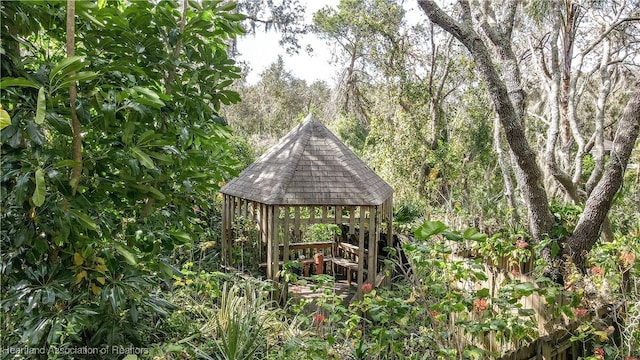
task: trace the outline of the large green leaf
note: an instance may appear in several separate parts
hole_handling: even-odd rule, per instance
[[[2,109],[0,105],[0,130],[1,130],[10,125],[11,125],[11,118],[9,114],[6,110]]]
[[[21,175],[16,179],[15,196],[16,200],[16,204],[20,204],[24,201],[27,196],[28,186],[30,178],[30,171]]]
[[[98,226],[93,220],[91,217],[79,211],[71,209],[70,212],[79,220],[80,224],[82,224],[84,228],[91,230],[96,231],[98,230]]]
[[[131,265],[137,265],[137,261],[135,256],[131,250],[122,245],[118,243],[114,243],[114,246],[119,253],[124,257],[126,262]]]
[[[447,229],[446,225],[440,221],[425,221],[419,228],[415,230],[415,234],[416,238],[424,240],[428,239],[432,236],[441,233]]]
[[[67,74],[79,70],[89,63],[83,62],[83,57],[79,56],[71,56],[73,57],[68,57],[62,60],[53,68],[49,74],[49,80],[52,85],[57,82]]]
[[[469,240],[478,241],[482,241],[486,240],[487,236],[488,235],[484,234],[473,228],[468,228],[464,230],[463,234],[462,234],[465,239]]]
[[[37,108],[36,112],[35,121],[36,124],[42,124],[44,121],[45,116],[46,112],[46,102],[45,91],[44,87],[40,87],[38,94],[37,104]]]
[[[90,81],[97,77],[98,73],[90,71],[82,71],[84,72],[79,72],[69,76],[55,86],[54,91],[65,88],[70,87],[72,83],[77,82]]]
[[[40,88],[40,85],[39,85],[33,81],[23,78],[8,78],[1,81],[0,82],[0,89],[4,89],[8,87],[16,86],[23,87]]]
[[[139,148],[137,147],[132,147],[131,149],[134,155],[140,162],[143,166],[149,169],[154,169],[155,165],[152,159],[144,152]]]
[[[183,243],[187,243],[191,241],[191,237],[187,233],[178,231],[170,231],[169,234],[177,240]]]
[[[46,192],[46,185],[44,175],[44,171],[40,168],[38,168],[35,173],[35,181],[36,185],[34,193],[32,197],[32,200],[35,206],[38,207],[42,206],[44,204]]]

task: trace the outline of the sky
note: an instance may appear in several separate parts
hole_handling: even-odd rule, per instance
[[[336,83],[339,69],[334,65],[330,64],[331,56],[335,50],[323,40],[312,34],[305,35],[300,42],[302,49],[298,55],[290,55],[278,44],[279,34],[274,31],[267,32],[257,31],[255,35],[249,35],[241,37],[237,44],[240,55],[238,60],[247,62],[252,68],[246,80],[252,85],[258,81],[260,73],[277,60],[278,55],[282,56],[287,70],[297,77],[306,80],[309,85],[317,80],[322,80],[331,85]],[[299,0],[306,8],[306,23],[311,23],[314,12],[326,6],[336,7],[340,0]],[[404,1],[404,6],[407,13],[407,20],[411,23],[415,23],[425,19],[424,13],[418,8],[415,1]],[[314,50],[312,54],[308,54],[303,50],[309,44]]]
[[[246,79],[250,83],[256,83],[260,73],[277,60],[278,55],[282,55],[286,68],[297,77],[306,80],[309,84],[317,80],[323,80],[333,85],[336,69],[329,62],[331,58],[331,48],[325,41],[312,34],[305,35],[300,42],[302,49],[298,55],[290,55],[278,44],[279,34],[273,31],[267,32],[258,30],[255,35],[249,35],[241,37],[237,44],[240,55],[238,60],[245,61],[250,65],[251,71]],[[311,23],[314,12],[327,5],[335,7],[339,1],[335,0],[299,0],[306,8],[307,23]],[[315,51],[310,55],[303,50],[307,45],[311,45]]]

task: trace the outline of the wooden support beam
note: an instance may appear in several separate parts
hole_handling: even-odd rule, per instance
[[[367,282],[375,286],[377,269],[376,263],[377,257],[377,245],[379,237],[379,223],[377,223],[378,214],[381,210],[379,206],[369,206],[369,230],[368,265],[368,270]]]
[[[223,194],[222,222],[222,238],[221,240],[223,261],[222,262],[224,266],[228,266],[228,257],[227,250],[228,244],[227,221],[228,215],[227,211],[228,203],[228,196],[225,194]]]
[[[269,218],[268,233],[269,243],[271,246],[272,259],[271,257],[272,264],[271,269],[272,270],[270,278],[275,280],[279,271],[279,244],[277,230],[277,223],[279,212],[278,205],[269,205],[268,208]]]
[[[290,207],[285,205],[282,209],[284,214],[283,223],[283,260],[285,263],[289,260],[290,254],[289,255],[290,234],[289,224],[290,216]]]
[[[365,249],[365,230],[366,220],[365,211],[369,208],[361,205],[359,213],[360,217],[359,226],[359,238],[358,261],[358,271],[357,278],[358,294],[362,293],[361,292],[361,288],[364,282],[364,271]]]
[[[266,270],[266,276],[269,280],[271,278],[273,261],[272,258],[273,253],[272,253],[270,245],[269,232],[269,212],[267,211],[268,207],[265,203],[260,205],[261,213],[261,240],[262,244],[266,249],[266,261],[267,265]]]
[[[301,207],[299,206],[295,206],[294,223],[294,237],[296,242],[301,241],[300,223],[301,213]]]
[[[325,224],[328,222],[328,206],[324,205],[322,207],[322,223]]]
[[[393,225],[393,195],[390,195],[388,202],[389,202],[388,208],[387,229],[388,243],[389,241],[390,246],[393,246],[393,236],[394,232]]]
[[[349,235],[354,234],[355,232],[355,215],[356,207],[354,206],[350,206],[349,209],[350,214],[349,217]]]

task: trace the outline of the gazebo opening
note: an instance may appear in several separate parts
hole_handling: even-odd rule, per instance
[[[359,292],[365,282],[377,287],[383,281],[382,268],[383,247],[392,245],[392,188],[377,175],[342,142],[313,116],[309,115],[261,157],[221,189],[223,196],[222,231],[223,262],[227,267],[263,269],[267,279],[277,280],[284,265],[288,263],[298,264],[306,277],[312,274],[330,274],[344,276],[349,284],[356,283]],[[245,262],[245,252],[240,249],[252,249],[251,263]]]

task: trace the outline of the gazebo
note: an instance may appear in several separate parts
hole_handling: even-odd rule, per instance
[[[232,251],[235,243],[233,225],[234,219],[241,216],[256,221],[262,250],[260,254],[268,279],[277,280],[281,266],[288,261],[305,261],[306,266],[317,251],[322,253],[324,260],[348,270],[349,277],[357,273],[358,290],[366,282],[375,286],[378,272],[379,240],[381,232],[385,233],[388,246],[392,246],[392,201],[393,189],[383,180],[313,115],[308,115],[305,119],[237,177],[226,184],[220,191],[223,195],[222,230],[222,246],[223,262],[226,266],[233,267]],[[301,243],[303,228],[312,224],[337,224],[342,230],[341,238],[334,238],[330,243]],[[340,239],[350,239],[353,244],[342,244]]]

